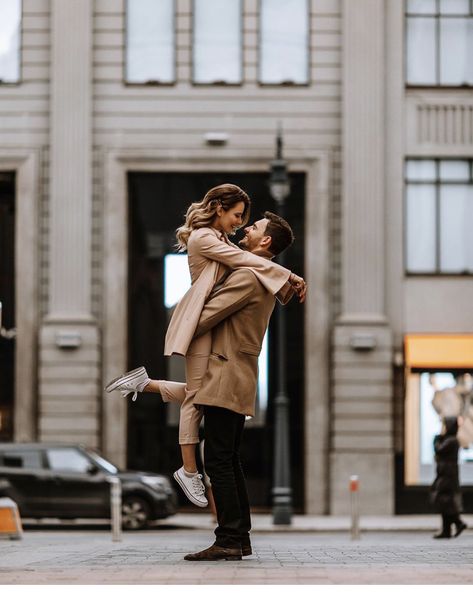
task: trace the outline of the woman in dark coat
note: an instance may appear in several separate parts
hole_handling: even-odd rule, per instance
[[[456,417],[445,417],[443,424],[443,433],[434,437],[434,445],[437,475],[432,487],[432,500],[437,512],[441,513],[442,519],[442,531],[433,537],[438,538],[451,538],[451,525],[454,524],[456,529],[454,537],[458,536],[467,526],[459,517],[462,510],[462,501],[459,480],[458,458],[459,444],[456,436],[458,429],[458,422]]]

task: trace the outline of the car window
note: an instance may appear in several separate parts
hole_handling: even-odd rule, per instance
[[[39,469],[43,467],[41,453],[40,451],[30,451],[23,450],[19,451],[12,451],[4,452],[0,457],[0,464],[6,467],[19,468]]]
[[[71,448],[56,448],[46,450],[50,469],[57,471],[62,471],[85,472],[87,471],[91,464],[88,458],[84,456],[81,452]]]

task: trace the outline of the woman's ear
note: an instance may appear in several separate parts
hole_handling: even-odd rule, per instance
[[[222,216],[223,212],[223,207],[220,205],[218,205],[216,211],[216,215],[220,217]]]

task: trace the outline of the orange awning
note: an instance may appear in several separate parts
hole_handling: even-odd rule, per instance
[[[473,335],[450,335],[444,334],[438,335],[427,334],[423,335],[405,335],[405,358],[406,366],[412,368],[473,368]]]

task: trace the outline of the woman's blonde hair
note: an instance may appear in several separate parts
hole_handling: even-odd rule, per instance
[[[186,213],[184,224],[176,230],[177,244],[178,249],[181,253],[186,250],[189,237],[193,230],[210,226],[216,215],[217,209],[220,205],[226,212],[240,202],[244,202],[244,208],[242,220],[242,226],[246,225],[249,218],[251,202],[249,196],[239,187],[233,184],[226,183],[212,188],[207,192],[202,201],[191,204]]]

